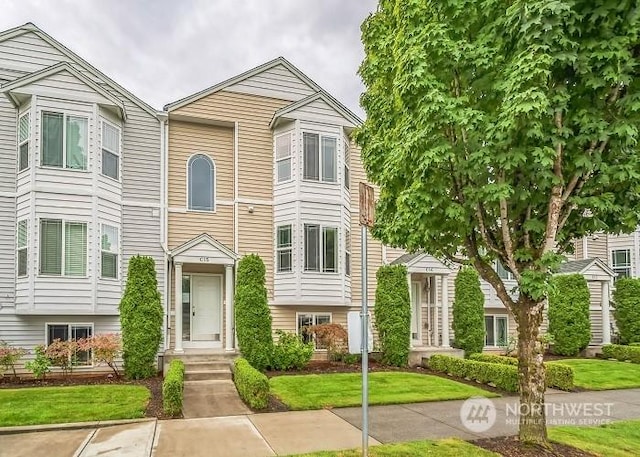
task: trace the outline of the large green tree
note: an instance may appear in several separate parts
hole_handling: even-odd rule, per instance
[[[359,71],[367,90],[361,99],[367,118],[357,135],[368,177],[380,187],[374,235],[388,244],[424,251],[441,258],[473,265],[492,286],[518,323],[519,385],[521,403],[520,438],[524,442],[548,445],[544,409],[544,371],[539,332],[550,277],[565,253],[572,250],[572,240],[594,232],[630,232],[639,224],[640,160],[638,146],[640,118],[639,11],[636,0],[381,0],[377,10],[361,26],[366,57]],[[497,259],[512,273],[518,284],[518,298],[512,298],[494,267]]]

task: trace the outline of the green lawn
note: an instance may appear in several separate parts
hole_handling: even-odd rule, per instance
[[[622,421],[597,427],[576,427],[572,426],[562,427],[553,427],[549,428],[549,435],[551,440],[576,447],[603,457],[637,457],[640,449],[640,420],[630,420],[628,421]]]
[[[576,387],[592,390],[599,390],[633,388],[640,387],[640,364],[635,364],[615,361],[592,359],[571,359],[558,362],[573,367],[574,371],[574,381]]]
[[[466,442],[455,439],[444,439],[435,441],[420,441],[373,446],[369,448],[369,455],[372,457],[409,457],[422,456],[445,457],[491,457],[499,455],[470,444]],[[362,454],[360,449],[354,449],[345,451],[326,451],[296,456],[299,457],[360,457]]]
[[[55,387],[22,388],[18,389],[0,389],[0,426],[11,426],[44,424],[138,418],[144,417],[144,412],[150,396],[149,390],[145,386],[127,385],[92,385],[90,386]]]
[[[276,376],[270,379],[271,392],[292,409],[301,410],[354,406],[361,406],[361,375],[357,373],[336,373],[336,374]],[[464,399],[474,396],[496,397],[497,395],[485,390],[440,377],[415,373],[399,372],[376,372],[369,374],[369,401],[370,405],[396,404],[443,400]]]

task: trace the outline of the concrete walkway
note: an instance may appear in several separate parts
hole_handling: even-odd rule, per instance
[[[273,413],[164,421],[151,421],[110,427],[8,434],[0,434],[0,457],[167,457],[171,456],[208,457],[260,457],[359,447],[361,443],[361,408],[341,408],[332,410]],[[513,412],[518,403],[516,397],[491,399],[495,414],[495,422],[487,431],[468,430],[460,416],[464,401],[434,402],[370,407],[370,444],[375,445],[381,443],[450,437],[468,439],[515,434],[517,430],[517,417]],[[547,414],[549,425],[592,425],[614,420],[640,418],[640,389],[613,391],[547,394]]]
[[[251,414],[251,410],[243,403],[232,380],[208,380],[206,381],[185,381],[184,392],[183,415],[185,419],[193,418],[234,416]]]

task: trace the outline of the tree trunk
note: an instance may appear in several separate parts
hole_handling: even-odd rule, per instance
[[[519,432],[519,438],[522,443],[533,444],[549,447],[546,425],[546,418],[544,406],[545,380],[545,369],[543,363],[543,346],[539,339],[539,327],[543,318],[544,302],[537,302],[527,297],[521,296],[515,306],[515,318],[518,325],[518,359],[520,403]]]

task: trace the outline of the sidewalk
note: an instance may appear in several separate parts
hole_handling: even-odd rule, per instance
[[[260,457],[359,447],[361,443],[361,408],[340,408],[332,410],[326,410],[257,414],[224,417],[145,422],[101,428],[49,431],[0,435],[0,457],[171,457],[175,456],[204,457]],[[460,417],[463,401],[433,402],[369,407],[370,444],[450,437],[465,439],[508,435],[517,433],[517,422],[510,411],[517,405],[517,397],[492,398],[496,413],[495,424],[487,431],[478,433],[466,429]],[[640,418],[640,389],[611,391],[547,394],[549,425],[585,425],[610,420]],[[593,409],[593,405],[601,405],[603,416]]]

